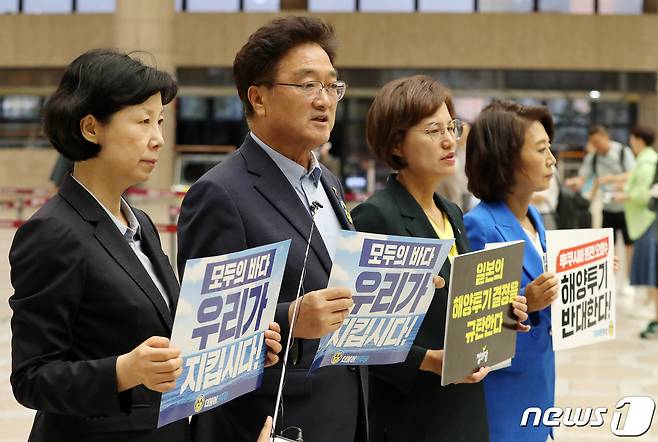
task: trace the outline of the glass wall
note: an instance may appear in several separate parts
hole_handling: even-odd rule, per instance
[[[116,11],[116,0],[77,0],[77,5],[76,5],[78,13],[111,13]]]
[[[479,0],[478,7],[480,12],[504,12],[525,13],[532,12],[534,8],[534,0]]]
[[[539,0],[539,12],[554,13],[588,14],[593,14],[595,9],[594,0]]]
[[[73,9],[73,5],[72,0],[23,0],[23,12],[30,14],[64,14],[71,13]]]
[[[474,0],[419,0],[418,7],[419,12],[430,12],[453,13],[472,13],[475,9],[475,4]]]
[[[18,0],[0,0],[0,14],[11,13],[18,13],[19,11],[19,4]]]

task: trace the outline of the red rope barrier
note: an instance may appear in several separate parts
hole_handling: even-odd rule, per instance
[[[0,228],[18,228],[26,222],[25,220],[0,220]],[[156,224],[157,230],[161,233],[170,233],[172,234],[177,232],[177,226],[168,224]]]

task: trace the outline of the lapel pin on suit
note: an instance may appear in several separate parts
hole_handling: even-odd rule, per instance
[[[349,211],[346,206],[345,202],[341,199],[337,190],[335,187],[332,187],[332,191],[333,191],[337,199],[341,205],[343,209],[347,219],[349,223],[353,225],[353,223],[351,215]]]

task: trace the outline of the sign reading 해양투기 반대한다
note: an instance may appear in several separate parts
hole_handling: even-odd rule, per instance
[[[558,280],[559,288],[558,298],[551,306],[553,349],[557,351],[614,339],[616,322],[615,313],[614,240],[613,229],[600,229],[560,230],[546,232],[548,270],[555,273]]]
[[[440,271],[454,240],[445,240],[381,235],[342,230],[339,236],[336,252],[328,286],[333,287],[344,286],[352,291],[354,307],[339,329],[321,339],[311,369],[331,365],[364,365],[389,364],[403,361],[406,357],[418,331],[433,297],[435,288],[433,278]]]
[[[178,378],[174,389],[162,395],[158,428],[180,419],[211,409],[259,387],[261,382],[266,355],[264,335],[274,317],[290,243],[288,240],[220,256],[187,260],[170,343],[182,350],[183,372]]]
[[[516,336],[516,318],[510,305],[519,293],[524,251],[524,240],[506,243],[500,243],[492,248],[460,255],[453,259],[449,289],[441,384],[445,385],[458,381],[470,375],[478,368],[484,366],[490,367],[513,357],[515,352]]]

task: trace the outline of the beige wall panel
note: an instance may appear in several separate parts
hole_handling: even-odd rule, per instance
[[[658,128],[658,96],[655,94],[646,95],[640,96],[638,102],[638,124],[646,125],[655,129]]]
[[[87,49],[112,45],[114,17],[110,14],[88,15],[0,15],[0,41],[3,45],[0,49],[0,67],[19,67],[40,66],[44,67],[65,66],[74,58]]]
[[[324,14],[319,16],[332,22],[342,43],[338,56],[338,66],[358,67],[497,68],[536,69],[629,70],[658,70],[658,53],[655,49],[655,43],[658,39],[658,15],[632,16],[599,16],[543,14]],[[175,19],[175,43],[178,66],[230,66],[235,53],[256,28],[277,15],[273,14],[178,14]]]
[[[53,187],[49,179],[58,154],[55,149],[0,149],[0,187],[31,187],[42,188]]]
[[[654,50],[658,37],[658,15],[630,16],[605,16],[529,14],[326,14],[321,16],[334,24],[342,44],[338,57],[338,66],[361,67],[511,68],[525,69],[658,70],[658,51]],[[0,15],[0,67],[23,66],[63,66],[79,53],[89,48],[115,45],[114,21],[125,22],[137,19],[141,15],[136,11],[121,11],[120,18],[112,15]],[[170,35],[174,40],[175,63],[180,66],[230,66],[234,55],[248,35],[277,14],[176,14]],[[144,46],[157,45],[157,39],[167,37],[153,33],[139,39]],[[147,21],[166,19],[168,12],[161,8],[156,8],[164,17],[149,15]],[[136,32],[121,22],[121,31],[128,33]],[[151,8],[136,8],[143,11]]]

